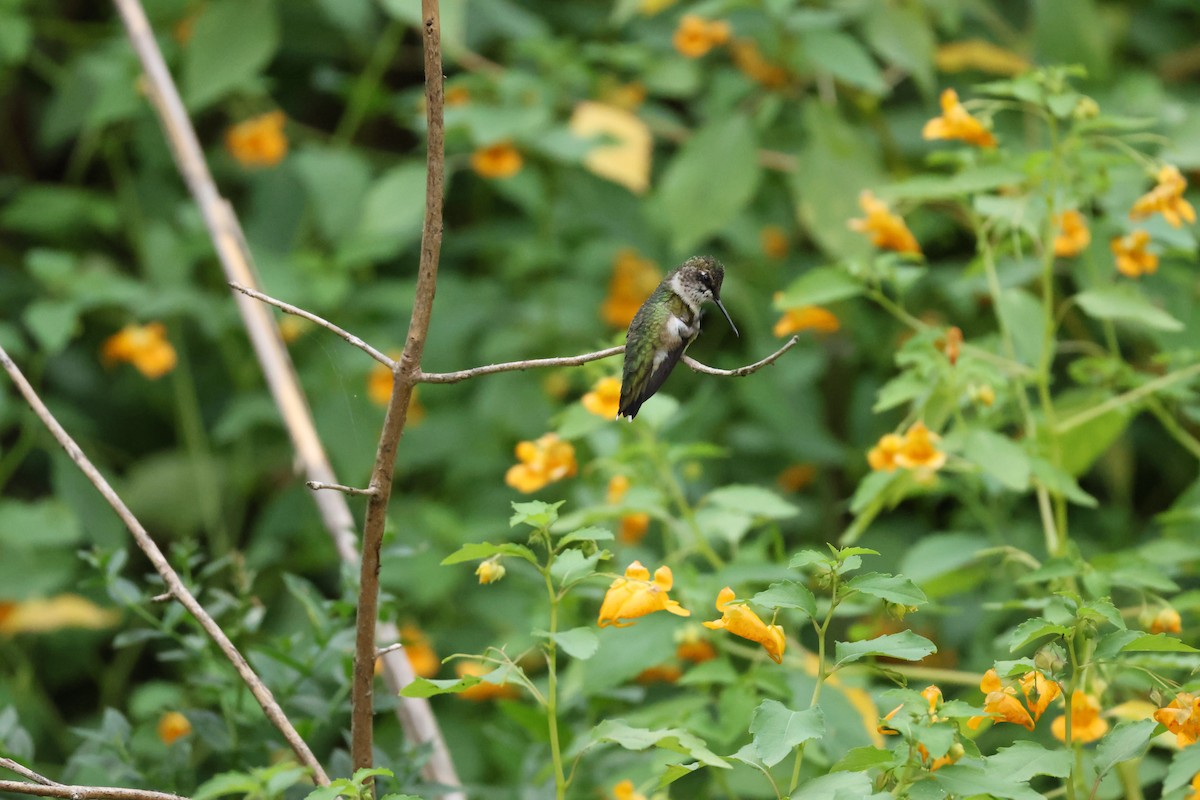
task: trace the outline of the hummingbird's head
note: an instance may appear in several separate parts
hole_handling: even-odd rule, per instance
[[[691,306],[698,309],[703,303],[711,301],[716,304],[729,323],[735,334],[739,335],[736,328],[721,301],[720,294],[724,276],[724,266],[712,256],[694,256],[683,263],[675,272],[671,285],[679,295]]]

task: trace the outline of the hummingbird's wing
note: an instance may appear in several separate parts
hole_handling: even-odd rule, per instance
[[[663,384],[683,354],[685,347],[680,347],[669,351],[659,351],[662,357],[658,365],[648,372],[642,381],[638,381],[635,373],[627,369],[623,376],[618,416],[627,417],[631,420],[635,417],[643,403],[651,397]]]

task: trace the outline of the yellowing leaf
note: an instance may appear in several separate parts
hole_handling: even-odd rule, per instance
[[[73,594],[64,594],[50,599],[32,600],[9,604],[0,603],[0,633],[10,635],[18,633],[43,633],[68,628],[102,629],[116,625],[120,615],[117,610],[101,608],[86,598]]]
[[[633,113],[612,105],[590,101],[578,103],[570,121],[570,130],[577,136],[586,138],[602,136],[614,139],[616,143],[596,145],[584,158],[584,166],[598,176],[622,185],[635,194],[643,194],[648,187],[651,161],[652,137],[647,126]]]
[[[981,39],[971,39],[962,41],[946,43],[937,48],[934,62],[940,72],[951,73],[972,69],[991,74],[1013,76],[1030,69],[1030,63],[1022,56]]]

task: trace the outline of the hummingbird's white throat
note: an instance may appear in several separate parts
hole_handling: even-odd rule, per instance
[[[687,304],[694,315],[699,315],[702,304],[707,301],[712,299],[711,293],[697,281],[690,281],[683,278],[682,272],[678,272],[671,278],[670,287],[675,294]]]

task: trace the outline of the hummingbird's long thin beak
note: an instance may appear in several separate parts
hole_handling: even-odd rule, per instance
[[[740,339],[740,335],[731,317],[719,298],[715,297],[712,299],[716,305],[720,310],[727,320],[736,336]]]

